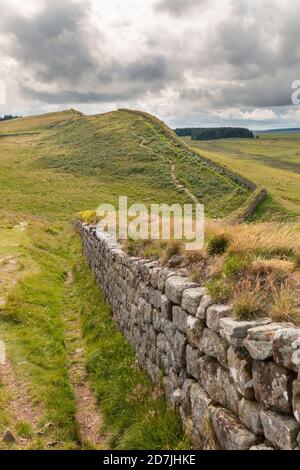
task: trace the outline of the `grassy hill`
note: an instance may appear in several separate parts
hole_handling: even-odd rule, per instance
[[[220,217],[229,214],[246,201],[251,190],[199,159],[188,149],[183,148],[166,136],[162,128],[153,124],[142,116],[124,111],[113,112],[97,116],[85,116],[73,110],[25,118],[0,123],[0,338],[5,341],[9,359],[11,384],[0,383],[0,434],[10,427],[19,440],[10,447],[39,449],[54,446],[59,449],[90,448],[93,444],[80,435],[76,404],[78,398],[72,370],[90,368],[89,380],[93,387],[104,427],[101,436],[103,446],[110,448],[176,449],[188,447],[177,415],[166,407],[164,400],[156,396],[146,375],[136,367],[134,354],[123,337],[117,332],[108,308],[81,256],[80,244],[70,225],[70,219],[79,211],[96,207],[102,202],[117,203],[119,195],[128,195],[130,202],[192,202],[189,193],[182,190],[174,180],[174,175],[205,203],[208,213]],[[74,359],[82,349],[85,353],[79,365]],[[15,374],[22,392],[22,401],[15,385]],[[0,448],[7,448],[7,444],[0,442]],[[52,423],[46,431],[43,426]]]
[[[59,211],[63,218],[70,218],[74,213],[87,207],[96,207],[100,202],[116,203],[118,195],[128,195],[130,201],[180,203],[191,202],[186,193],[178,188],[172,178],[171,168],[174,164],[177,179],[182,183],[205,205],[207,214],[214,217],[222,217],[228,215],[242,205],[249,198],[250,190],[197,158],[193,153],[173,143],[158,129],[141,116],[123,111],[113,112],[95,116],[84,116],[74,110],[0,123],[0,135],[7,137],[0,137],[2,171],[0,178],[3,183],[0,190],[1,199],[0,206],[6,207],[6,199],[11,199],[15,210],[22,210],[29,205],[36,214],[47,211],[49,215]],[[63,201],[58,200],[63,193]]]
[[[269,197],[261,205],[256,215],[260,218],[274,218],[282,221],[287,218],[296,218],[300,216],[300,155],[299,150],[300,138],[299,134],[264,134],[258,139],[245,140],[237,139],[201,142],[191,141],[190,138],[184,138],[185,142],[199,150],[200,154],[205,156],[221,164],[225,164],[234,170],[264,185],[268,192]]]
[[[155,202],[180,203],[191,202],[191,193],[204,203],[208,216],[225,217],[246,204],[256,190],[227,169],[202,157],[207,156],[237,169],[247,177],[257,176],[257,181],[268,182],[271,193],[281,182],[275,182],[265,169],[296,175],[297,153],[294,143],[289,159],[290,169],[286,168],[287,160],[280,159],[282,145],[275,151],[279,168],[267,165],[267,158],[274,157],[276,143],[261,139],[252,143],[257,146],[265,145],[264,158],[260,161],[249,156],[249,166],[245,172],[238,158],[243,152],[236,142],[236,158],[231,157],[232,149],[228,149],[226,161],[206,143],[199,154],[181,141],[159,120],[149,115],[125,110],[87,117],[73,110],[0,122],[0,339],[5,341],[10,365],[7,375],[11,384],[0,383],[0,435],[9,427],[20,440],[10,447],[37,449],[49,448],[70,449],[92,448],[93,444],[81,434],[77,414],[78,392],[72,371],[82,371],[81,380],[91,383],[102,424],[101,437],[102,446],[117,449],[180,449],[188,447],[178,416],[167,408],[158,391],[153,389],[145,373],[137,368],[134,354],[113,323],[110,312],[81,255],[81,246],[70,225],[70,221],[78,211],[95,208],[102,202],[116,204],[120,195],[127,195],[130,202]],[[262,240],[274,247],[274,237],[278,246],[297,240],[294,231],[286,233],[289,227],[259,226],[253,230],[252,225],[234,226],[241,233],[234,235],[234,242],[249,249]],[[222,273],[213,286],[215,291],[228,287]],[[244,262],[228,256],[235,270]],[[286,210],[271,201],[278,214],[286,214]],[[285,198],[292,187],[287,179]],[[288,245],[286,261],[291,264]],[[183,191],[178,181],[188,189]],[[0,449],[8,447],[0,442]]]

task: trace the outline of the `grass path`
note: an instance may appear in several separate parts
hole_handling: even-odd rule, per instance
[[[72,297],[73,274],[69,272],[66,280],[65,307],[66,307],[65,314],[66,331],[65,336],[69,359],[69,374],[76,400],[76,420],[81,447],[96,449],[103,449],[108,448],[107,438],[101,430],[103,423],[103,418],[101,412],[97,406],[96,399],[90,383],[89,379],[85,366],[85,344],[82,337],[82,332],[80,319],[77,311],[71,308],[73,304]]]
[[[157,156],[164,161],[168,161],[171,166],[171,179],[172,181],[175,185],[177,189],[182,192],[183,191],[188,197],[190,199],[196,204],[200,203],[199,199],[185,186],[179,181],[177,176],[176,173],[176,167],[174,162],[169,158],[161,154],[156,152],[145,144],[145,139],[137,134],[133,126],[131,126],[131,129],[133,133],[139,140],[139,145],[140,147]]]
[[[28,229],[21,233],[30,240],[24,251],[22,275],[9,293],[6,305],[0,316],[0,338],[6,342],[10,362],[0,372],[2,383],[0,387],[0,439],[6,429],[10,429],[18,441],[12,444],[0,442],[0,448],[54,449],[165,449],[188,448],[189,444],[186,440],[177,414],[167,408],[161,390],[154,389],[145,373],[138,368],[134,353],[124,338],[117,330],[108,307],[81,254],[81,243],[69,225],[30,219]]]

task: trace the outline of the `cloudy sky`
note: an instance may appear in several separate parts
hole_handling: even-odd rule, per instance
[[[25,115],[74,107],[86,113],[98,113],[122,107],[142,108],[157,115],[173,126],[192,125],[240,125],[258,128],[300,126],[300,107],[291,103],[292,82],[300,79],[300,3],[291,0],[45,0],[0,0],[0,112],[8,111]],[[2,105],[4,83],[6,88],[6,106]]]

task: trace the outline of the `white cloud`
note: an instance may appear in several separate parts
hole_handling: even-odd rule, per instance
[[[230,108],[219,111],[213,111],[213,114],[222,119],[235,120],[240,121],[238,120],[253,121],[271,121],[279,119],[277,115],[272,109],[257,108],[250,111],[243,111],[238,108]]]
[[[0,61],[1,79],[6,82],[8,102],[13,112],[24,114],[73,106],[87,112],[103,111],[120,106],[140,107],[157,114],[173,123],[185,121],[199,124],[215,122],[221,124],[275,121],[284,125],[298,117],[284,108],[290,104],[291,82],[300,77],[299,26],[300,5],[291,0],[229,0],[101,0],[27,0],[1,0],[0,35]]]

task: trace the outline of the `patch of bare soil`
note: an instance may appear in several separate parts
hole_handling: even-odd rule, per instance
[[[14,426],[17,422],[28,423],[36,435],[37,431],[38,433],[39,423],[43,415],[42,408],[40,405],[33,405],[32,401],[28,395],[26,384],[23,382],[16,376],[11,364],[10,360],[6,358],[5,364],[0,366],[0,378],[6,390],[11,398],[9,405],[9,413],[12,417]],[[29,447],[31,443],[31,438],[26,438],[18,437],[16,433],[12,430],[15,437],[18,447],[23,448]]]
[[[101,433],[102,417],[97,406],[96,400],[85,369],[85,362],[84,343],[81,334],[80,320],[76,314],[70,313],[66,319],[66,340],[70,358],[69,373],[70,379],[72,383],[76,401],[76,419],[81,443],[83,447],[90,447],[98,449],[103,449],[107,448],[106,440],[105,436]],[[69,288],[73,281],[71,273],[68,273],[66,281],[66,288]]]

